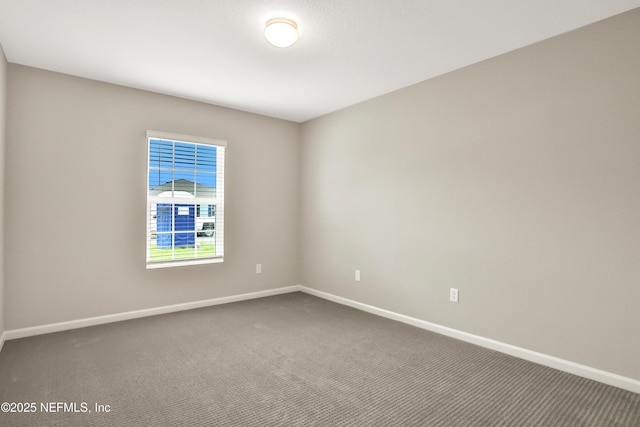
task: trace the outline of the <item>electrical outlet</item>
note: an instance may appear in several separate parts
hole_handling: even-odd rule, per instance
[[[262,265],[260,264],[256,264],[256,274],[261,274],[262,272]]]
[[[355,281],[360,281],[361,279],[360,270],[355,270]]]
[[[450,292],[449,297],[450,302],[458,303],[459,301],[459,292],[457,288],[450,288]]]

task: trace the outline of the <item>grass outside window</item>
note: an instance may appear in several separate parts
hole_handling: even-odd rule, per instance
[[[215,255],[215,243],[211,242],[204,242],[200,243],[197,243],[197,252],[195,246],[168,248],[166,249],[162,248],[158,248],[156,244],[152,242],[150,249],[150,258],[154,261],[168,261],[181,259],[202,258],[211,257]]]

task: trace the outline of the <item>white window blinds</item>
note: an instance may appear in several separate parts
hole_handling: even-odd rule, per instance
[[[148,268],[216,262],[222,262],[224,253],[224,165],[226,141],[153,131],[147,131],[148,159],[147,188],[147,254],[146,259]]]

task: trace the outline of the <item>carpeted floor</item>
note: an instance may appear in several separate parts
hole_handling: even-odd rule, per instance
[[[9,341],[0,354],[0,402],[14,402],[13,409],[35,409],[33,413],[0,413],[0,426],[455,426],[640,426],[640,395],[572,375],[300,293],[284,295]]]

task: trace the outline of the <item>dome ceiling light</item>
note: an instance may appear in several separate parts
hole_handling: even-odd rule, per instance
[[[274,46],[284,48],[292,45],[298,40],[298,30],[296,22],[290,19],[284,18],[274,18],[267,21],[264,32],[266,40]]]

